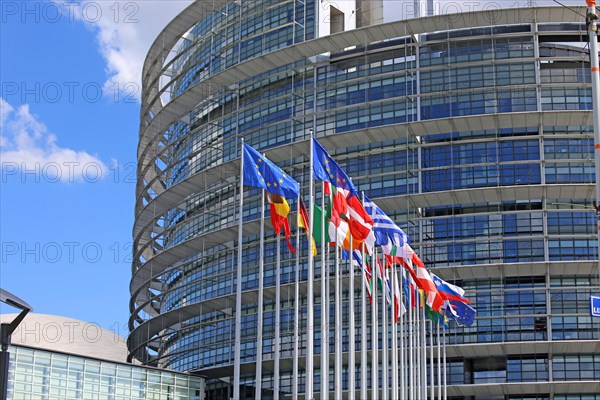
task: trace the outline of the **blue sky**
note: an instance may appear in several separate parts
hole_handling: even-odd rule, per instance
[[[68,4],[45,1],[4,1],[0,2],[1,12],[0,41],[0,116],[2,136],[0,158],[2,164],[0,190],[0,286],[30,303],[36,312],[62,315],[95,323],[126,336],[127,330],[133,217],[135,196],[135,167],[139,117],[139,86],[141,65],[146,52],[153,39],[170,19],[191,1],[81,1]],[[386,2],[386,19],[396,19],[399,2]],[[498,6],[525,5],[526,0],[494,2]],[[489,7],[490,2],[470,2],[469,8]],[[0,313],[16,311],[0,302]],[[583,5],[584,1],[564,0],[564,4]]]
[[[3,2],[0,38],[1,112],[2,123],[0,205],[1,218],[0,227],[1,257],[0,286],[30,303],[36,312],[63,315],[95,323],[126,336],[128,312],[128,287],[131,270],[131,234],[134,214],[136,153],[139,113],[139,72],[146,50],[161,28],[189,2],[160,3],[102,2],[67,5],[44,2]],[[0,313],[16,311],[1,302]]]

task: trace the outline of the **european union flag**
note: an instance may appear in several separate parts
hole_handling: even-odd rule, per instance
[[[281,168],[263,156],[250,146],[244,143],[244,149],[243,160],[244,164],[243,185],[246,186],[260,187],[271,193],[280,195],[287,198],[296,198],[300,190],[299,184],[285,173]]]
[[[334,186],[347,190],[353,195],[358,195],[358,191],[350,179],[342,169],[332,158],[314,137],[313,139],[313,170],[314,178],[318,180],[330,182]]]
[[[464,326],[472,326],[474,322],[476,314],[476,310],[470,306],[462,302],[450,300],[448,308],[446,310],[446,317],[453,319],[458,323]]]

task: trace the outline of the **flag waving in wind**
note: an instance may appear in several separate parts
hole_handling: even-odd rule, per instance
[[[314,179],[329,182],[334,186],[346,190],[350,192],[349,197],[358,195],[358,191],[348,176],[320,144],[315,138],[312,138],[313,144],[313,167]]]
[[[470,305],[470,301],[464,297],[465,293],[464,289],[458,286],[451,284],[447,282],[435,275],[436,274],[430,273],[431,276],[441,296],[445,300],[450,300],[462,302]]]
[[[385,254],[390,255],[396,255],[396,251],[402,248],[406,244],[410,243],[410,239],[406,233],[394,223],[388,215],[383,211],[372,201],[365,196],[364,203],[364,208],[370,216],[373,221],[373,230],[376,239],[375,243],[381,246]]]
[[[317,254],[315,239],[313,237],[309,237],[309,216],[303,201],[300,199],[298,207],[297,226],[305,229],[306,233],[308,239],[311,244],[311,249],[313,256]]]
[[[282,228],[285,235],[288,248],[292,253],[296,253],[290,241],[291,233],[288,217],[290,211],[290,207],[285,198],[279,195],[268,193],[267,196],[270,206],[271,219],[273,227],[277,235],[280,235]]]
[[[296,198],[300,190],[299,184],[292,178],[287,175],[283,170],[250,146],[244,143],[244,168],[243,185],[262,188],[268,192],[288,198]]]

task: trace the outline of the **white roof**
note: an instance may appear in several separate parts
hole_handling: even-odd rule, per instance
[[[23,345],[35,348],[66,353],[124,363],[127,357],[127,349],[125,339],[117,334],[101,327],[97,324],[61,316],[31,313],[23,320],[12,335],[11,343],[17,345]],[[0,322],[9,323],[13,321],[17,314],[1,314]]]

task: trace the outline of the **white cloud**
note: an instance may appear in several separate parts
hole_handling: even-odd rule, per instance
[[[59,146],[57,136],[49,132],[46,126],[30,113],[27,103],[16,108],[0,97],[0,166],[2,170],[2,182],[9,180],[11,176],[20,176],[22,183],[31,180],[38,182],[42,181],[51,182],[96,182],[108,175],[108,167],[99,159],[84,151],[79,151]]]
[[[114,93],[118,90],[126,95],[134,95],[139,100],[141,93],[141,73],[146,54],[152,43],[168,22],[192,2],[191,0],[152,1],[97,1],[87,0],[76,3],[65,3],[57,1],[63,9],[68,9],[69,15],[83,23],[96,34],[99,51],[106,62],[107,79],[105,83],[105,93]]]

